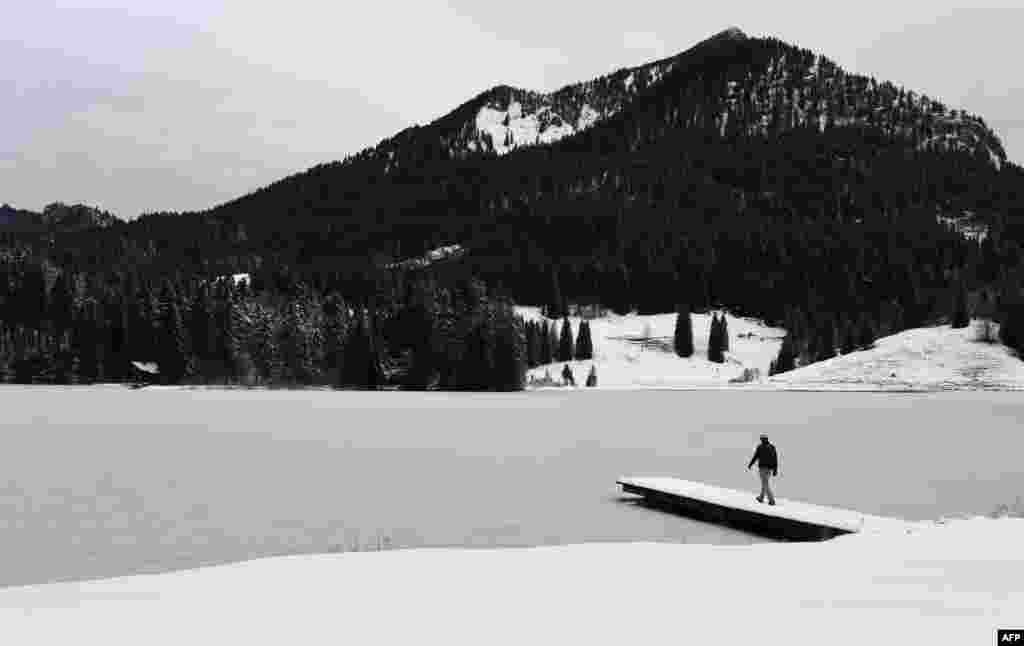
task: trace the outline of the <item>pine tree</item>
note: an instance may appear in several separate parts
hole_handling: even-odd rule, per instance
[[[322,306],[321,334],[324,342],[324,357],[322,370],[326,380],[329,384],[338,385],[342,383],[342,368],[344,360],[344,351],[348,330],[348,312],[347,305],[341,297],[335,293],[331,293],[326,297]]]
[[[593,358],[593,348],[589,322],[585,320],[580,323],[577,336],[576,347],[574,355],[577,360],[587,360]]]
[[[708,360],[717,363],[724,363],[722,328],[721,323],[716,312],[713,317],[710,327],[708,345]]]
[[[177,296],[170,282],[165,282],[160,296],[158,308],[158,321],[157,360],[161,374],[165,380],[171,383],[178,383],[186,376],[188,367],[187,342]]]
[[[538,365],[543,365],[551,363],[552,352],[550,342],[550,335],[548,331],[547,324],[543,320],[536,322],[536,336],[539,352],[537,358]]]
[[[525,325],[526,363],[527,367],[532,369],[538,365],[537,347],[536,342],[536,331],[533,321],[528,321]]]
[[[550,273],[551,286],[547,305],[545,309],[545,313],[548,318],[556,320],[563,317],[567,314],[566,309],[566,305],[563,296],[559,279],[559,275],[557,266],[552,266]]]
[[[773,374],[779,374],[795,369],[796,354],[792,334],[787,334],[783,339],[778,355],[772,365]]]
[[[723,313],[720,318],[720,326],[721,344],[722,352],[728,352],[730,346],[727,319],[726,315]]]
[[[559,348],[559,336],[556,322],[552,322],[547,325],[548,345],[550,354],[547,363],[554,363],[557,359]]]
[[[284,366],[286,379],[291,382],[308,385],[314,381],[316,345],[312,326],[307,323],[308,313],[301,300],[294,300],[285,306],[278,329],[278,341]]]
[[[688,358],[692,356],[694,351],[692,320],[691,314],[688,306],[680,304],[677,308],[677,316],[674,335],[674,348],[677,355],[683,358]]]
[[[99,377],[99,359],[98,354],[99,340],[96,336],[96,326],[87,309],[84,308],[78,311],[73,323],[71,343],[72,351],[78,356],[78,378],[81,383],[94,383]]]
[[[365,320],[365,313],[357,310],[355,324],[350,330],[344,351],[344,363],[342,367],[342,385],[360,388],[371,387],[372,375],[373,371],[369,367],[372,360],[371,343]]]
[[[48,317],[53,324],[55,331],[60,335],[70,328],[73,317],[74,297],[72,288],[73,279],[65,273],[61,273],[55,281],[50,291],[48,303],[49,310]]]
[[[596,366],[592,365],[586,381],[586,387],[597,387],[598,384],[597,379]]]
[[[192,346],[191,350],[201,371],[204,375],[210,371],[206,363],[212,359],[213,349],[216,343],[216,327],[207,290],[203,287],[192,301],[189,312],[189,336]]]
[[[857,348],[862,350],[871,348],[874,344],[875,336],[874,330],[870,319],[867,314],[862,314],[858,325],[857,334]]]
[[[840,353],[845,355],[855,351],[857,347],[857,341],[856,330],[849,320],[850,319],[844,317],[840,325]]]
[[[814,361],[822,361],[830,359],[834,357],[836,353],[836,338],[835,327],[832,321],[826,321],[821,328],[818,335],[819,339],[818,353]]]
[[[951,324],[952,328],[958,329],[968,327],[970,323],[970,318],[968,312],[967,296],[966,289],[961,286],[956,289]]]
[[[525,357],[526,343],[522,320],[514,316],[511,308],[502,307],[496,314],[494,320],[494,368],[488,376],[487,384],[500,391],[519,391],[525,387],[526,364]]]
[[[462,390],[487,390],[494,381],[494,362],[488,341],[488,330],[483,321],[473,325],[466,338],[464,351],[457,368],[457,380],[458,388]]]
[[[609,281],[607,303],[613,312],[620,315],[626,315],[632,310],[632,295],[630,292],[630,279],[629,272],[624,264],[620,263],[613,271]]]
[[[571,361],[573,358],[573,338],[571,326],[567,317],[563,319],[558,349],[557,360],[560,362]]]

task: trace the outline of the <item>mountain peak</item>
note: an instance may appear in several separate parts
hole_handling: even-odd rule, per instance
[[[746,34],[742,30],[735,26],[731,26],[710,38],[709,40],[729,39],[736,40],[744,40],[748,38]]]

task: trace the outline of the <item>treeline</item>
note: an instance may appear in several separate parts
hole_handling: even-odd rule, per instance
[[[134,365],[156,363],[159,383],[301,386],[436,388],[459,390],[515,390],[523,388],[526,366],[526,326],[506,298],[490,293],[482,282],[466,278],[442,286],[429,277],[381,276],[374,293],[360,301],[349,301],[336,292],[322,292],[301,283],[286,284],[265,282],[260,292],[230,279],[173,281],[166,279],[158,286],[131,274],[107,278],[69,274],[37,261],[0,262],[0,379],[9,383],[82,383],[134,381],[150,377]]]

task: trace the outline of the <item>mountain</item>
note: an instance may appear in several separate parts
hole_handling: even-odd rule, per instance
[[[379,201],[378,187],[405,183],[410,175],[426,175],[451,162],[486,159],[540,147],[559,153],[569,152],[606,154],[623,150],[634,152],[642,142],[637,137],[660,138],[668,131],[715,132],[722,143],[798,131],[844,129],[848,132],[865,130],[912,150],[931,152],[962,152],[986,160],[997,169],[1007,160],[1002,144],[983,119],[891,83],[848,73],[824,56],[771,39],[753,39],[733,27],[678,55],[543,94],[502,84],[483,93],[427,125],[409,128],[369,149],[340,161],[317,166],[206,212],[211,215],[243,218],[272,204],[291,215],[328,211],[336,214],[354,209],[359,202]],[[662,125],[649,133],[636,133],[634,126],[656,114]]]
[[[695,314],[721,308],[788,330],[774,372],[869,347],[875,339],[968,314],[999,318],[1008,344],[1024,352],[1024,169],[1008,161],[998,137],[980,118],[896,85],[847,72],[824,56],[771,38],[751,38],[732,28],[673,57],[546,93],[498,85],[425,126],[410,128],[358,154],[309,169],[202,213],[152,213],[118,226],[90,226],[105,220],[93,211],[54,210],[33,235],[0,231],[0,245],[18,246],[18,264],[0,264],[0,320],[17,323],[5,337],[0,323],[0,366],[24,381],[59,363],[52,379],[64,379],[75,364],[54,335],[67,328],[88,375],[97,374],[96,338],[113,374],[126,374],[125,360],[166,356],[176,365],[215,366],[209,374],[265,379],[376,384],[404,364],[419,386],[478,388],[484,374],[500,375],[498,387],[514,387],[524,345],[506,298],[558,315],[575,305],[597,305],[620,314],[657,315],[683,306]],[[251,274],[251,288],[236,294],[209,288],[212,276]]]

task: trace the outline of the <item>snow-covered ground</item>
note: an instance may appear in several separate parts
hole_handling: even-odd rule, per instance
[[[755,320],[726,315],[730,342],[724,365],[707,361],[707,348],[712,314],[692,314],[695,354],[689,358],[680,358],[674,353],[673,344],[676,316],[672,313],[642,316],[633,314],[623,316],[610,313],[605,316],[590,320],[591,333],[594,349],[594,360],[569,362],[577,383],[582,386],[592,365],[596,366],[599,388],[715,387],[728,385],[730,380],[741,376],[745,368],[754,369],[766,377],[770,363],[777,355],[785,330],[769,327]],[[529,370],[530,377],[542,378],[547,370],[558,381],[564,364],[558,362]],[[539,309],[534,307],[519,307],[516,311],[529,321],[542,319]],[[578,334],[581,317],[569,317],[574,339]],[[561,323],[557,322],[557,331],[561,331]]]
[[[730,345],[724,365],[707,361],[707,344],[712,314],[692,314],[695,352],[691,358],[679,358],[672,349],[676,314],[606,316],[590,320],[595,360],[569,362],[578,386],[582,386],[592,365],[596,367],[599,389],[683,388],[688,389],[713,388],[828,390],[1024,390],[1024,363],[1001,344],[977,341],[982,321],[974,320],[968,328],[954,329],[947,325],[911,329],[877,340],[873,348],[840,356],[769,378],[769,363],[776,358],[786,331],[751,319],[727,315]],[[547,374],[560,383],[563,363],[558,362],[529,370],[528,378],[541,379]],[[527,320],[542,319],[538,307],[521,307],[516,310]],[[745,370],[757,371],[754,379],[740,383]],[[581,318],[569,317],[575,339]]]
[[[1001,344],[978,342],[980,321],[976,320],[967,328],[955,329],[948,325],[908,330],[877,340],[874,348],[837,357],[770,378],[769,383],[787,386],[826,389],[850,387],[860,388],[940,390],[949,389],[987,389],[1010,390],[1024,389],[1024,363]]]
[[[825,542],[732,546],[635,543],[582,545],[500,550],[415,550],[281,557],[188,571],[79,583],[64,583],[0,590],[0,616],[5,642],[18,645],[87,643],[120,644],[369,644],[625,644],[914,644],[951,645],[994,643],[996,628],[1020,627],[1024,605],[1024,519],[976,519],[929,525],[903,534],[854,534]]]

